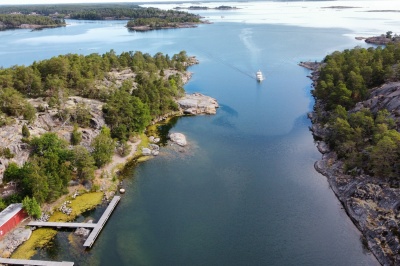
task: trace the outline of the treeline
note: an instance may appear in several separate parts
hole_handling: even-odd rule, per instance
[[[83,126],[87,126],[90,117],[84,106],[72,112],[63,109],[64,103],[69,96],[78,96],[100,100],[106,103],[104,111],[106,119],[111,129],[112,136],[123,139],[131,134],[142,131],[151,119],[178,108],[173,98],[183,95],[184,91],[180,75],[169,75],[167,80],[164,76],[164,72],[172,69],[180,72],[185,70],[189,59],[185,51],[170,57],[159,52],[153,56],[139,52],[124,52],[118,55],[112,50],[102,55],[94,54],[86,56],[74,54],[62,55],[38,62],[34,62],[31,66],[15,66],[5,69],[0,69],[0,126],[11,122],[8,116],[23,116],[30,121],[35,118],[35,109],[23,97],[35,98],[44,97],[50,107],[59,109],[60,119],[74,121]],[[121,89],[113,87],[107,87],[99,85],[99,81],[113,78],[107,73],[113,70],[124,69],[129,67],[136,75],[135,80],[126,81]],[[128,120],[124,125],[120,125],[121,115],[116,109],[124,110],[127,106],[122,101],[128,100],[135,101],[123,96],[127,93],[141,102],[136,105],[144,110],[125,114],[123,118]],[[137,88],[133,90],[133,81]],[[137,121],[136,125],[129,125]],[[140,112],[144,117],[139,117]]]
[[[356,112],[350,110],[357,102],[367,99],[371,88],[378,86],[388,81],[396,81],[400,79],[400,44],[391,44],[383,48],[357,48],[340,52],[335,52],[325,58],[316,87],[313,93],[316,98],[322,100],[326,111],[319,110],[317,114],[320,121],[329,129],[326,141],[337,153],[339,157],[345,161],[345,170],[357,175],[361,171],[374,176],[394,178],[399,181],[400,171],[400,134],[396,129],[396,124],[386,109],[374,114],[366,108]]]
[[[89,12],[96,11],[103,12],[103,10],[115,10],[112,12],[126,12],[123,10],[135,10],[141,8],[138,5],[129,3],[114,3],[110,4],[108,3],[100,4],[98,3],[94,4],[84,3],[79,4],[54,4],[32,5],[6,5],[0,6],[0,14],[9,14],[13,13],[30,14],[34,13],[39,15],[46,16],[51,16],[58,15],[62,17],[68,16],[71,14],[82,12]]]
[[[337,105],[341,105],[347,109],[351,108],[358,102],[366,99],[369,89],[382,84],[387,81],[400,79],[400,65],[396,64],[400,61],[400,44],[388,44],[385,48],[380,47],[364,49],[359,47],[341,52],[335,52],[324,59],[325,66],[321,69],[320,76],[314,95],[325,102],[327,110],[333,110]]]
[[[133,4],[115,3],[117,4],[76,4],[44,5],[9,6],[4,6],[0,7],[0,14],[9,14],[14,13],[29,14],[33,14],[50,17],[66,18],[82,20],[94,20],[117,19],[137,19],[141,18],[148,19],[150,18],[167,20],[173,22],[200,22],[200,16],[181,11],[167,10],[163,10],[156,8],[146,8]]]
[[[92,142],[89,150],[81,146],[82,134],[76,125],[69,142],[57,137],[56,133],[47,133],[39,137],[31,137],[26,124],[22,129],[23,140],[31,147],[31,157],[21,168],[12,162],[5,171],[4,181],[16,181],[22,192],[12,200],[18,201],[27,196],[35,198],[39,203],[53,201],[66,191],[68,182],[72,179],[77,179],[82,182],[90,181],[94,176],[94,170],[109,162],[116,148],[123,156],[129,147],[125,143],[129,137],[143,131],[153,118],[178,109],[174,99],[184,94],[183,83],[179,72],[183,72],[189,64],[189,58],[184,51],[170,57],[159,52],[153,56],[139,52],[125,52],[118,55],[113,50],[102,55],[94,54],[86,56],[74,54],[63,55],[34,63],[29,66],[15,66],[0,70],[0,116],[2,125],[15,122],[14,117],[24,116],[28,123],[35,120],[37,111],[44,111],[44,107],[40,106],[35,109],[25,98],[43,97],[49,106],[58,110],[56,115],[62,123],[67,122],[86,127],[90,126],[91,114],[86,106],[78,104],[75,110],[68,110],[64,104],[68,97],[73,95],[96,99],[104,101],[103,112],[107,125]],[[113,76],[109,73],[128,68],[134,72],[136,78],[125,80],[121,86],[103,86],[104,80],[113,81]],[[4,156],[12,157],[9,151],[4,151]],[[75,145],[72,150],[69,145]]]
[[[173,15],[169,17],[160,18],[160,17],[143,18],[139,18],[132,20],[131,20],[127,23],[127,27],[132,28],[132,27],[143,26],[148,26],[151,28],[173,27],[177,27],[180,25],[178,24],[187,23],[200,23],[200,19],[198,17],[188,16],[177,16]]]
[[[77,12],[71,13],[70,16],[71,19],[98,20],[110,18],[117,19],[131,19],[135,20],[140,19],[160,19],[165,21],[174,22],[200,22],[200,17],[197,15],[188,13],[188,12],[169,10],[163,10],[156,8],[146,8],[139,7],[130,9],[118,8],[108,8],[92,10],[85,10]]]
[[[23,24],[28,24],[46,26],[58,26],[65,25],[65,23],[64,19],[53,19],[49,17],[40,16],[36,15],[32,15],[12,14],[0,14],[0,29],[3,28],[17,28],[21,26]]]

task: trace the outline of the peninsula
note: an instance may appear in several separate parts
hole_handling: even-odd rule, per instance
[[[400,230],[399,226],[400,216],[399,208],[400,202],[399,164],[400,160],[398,152],[400,145],[400,92],[399,69],[396,64],[400,49],[400,43],[390,43],[384,48],[370,49],[358,48],[337,52],[327,56],[322,63],[310,62],[303,62],[299,64],[312,70],[312,78],[314,87],[313,94],[316,100],[313,112],[308,114],[313,124],[311,130],[317,142],[318,149],[323,155],[321,160],[315,163],[316,170],[328,178],[328,182],[349,216],[364,236],[366,244],[382,265],[396,265],[400,260]],[[376,68],[379,63],[381,68]]]
[[[36,218],[54,221],[68,221],[88,208],[88,198],[84,198],[85,206],[69,211],[65,199],[90,191],[95,193],[93,207],[103,198],[109,199],[114,195],[119,183],[118,173],[128,161],[137,160],[144,155],[157,156],[156,152],[145,153],[147,150],[154,151],[160,149],[156,135],[148,139],[144,134],[147,126],[172,116],[200,114],[215,114],[218,104],[215,99],[201,94],[185,94],[183,86],[191,77],[188,67],[199,62],[195,58],[189,56],[183,51],[170,57],[161,53],[152,56],[138,52],[125,52],[118,55],[113,50],[103,55],[93,54],[86,56],[74,54],[62,55],[38,62],[30,66],[17,66],[0,70],[0,100],[2,104],[0,120],[0,176],[3,184],[10,182],[18,186],[4,186],[1,190],[0,208],[5,208],[8,204],[28,199],[32,199],[42,206],[42,212],[27,213]],[[50,240],[54,232],[41,230],[32,234],[34,239],[41,238]],[[0,246],[7,247],[6,254],[13,253],[8,244]],[[62,210],[63,214],[56,212],[54,217],[55,208]]]

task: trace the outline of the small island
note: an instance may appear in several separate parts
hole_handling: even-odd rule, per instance
[[[386,45],[390,43],[399,43],[400,41],[400,36],[396,34],[393,34],[392,30],[385,33],[387,34],[381,34],[380,36],[366,37],[356,37],[357,40],[365,40],[366,44],[367,43],[378,45]]]
[[[227,6],[222,5],[222,6],[215,7],[213,8],[205,6],[191,6],[187,8],[179,7],[175,7],[174,9],[178,10],[182,9],[193,10],[233,10],[238,9],[237,7]]]
[[[185,28],[195,28],[198,24],[203,23],[198,15],[194,15],[189,13],[185,13],[177,11],[173,11],[168,13],[164,16],[155,15],[151,17],[145,18],[139,18],[132,20],[127,23],[127,27],[131,30],[138,31],[145,31],[162,29]]]
[[[61,27],[66,25],[65,20],[63,19],[53,19],[49,17],[40,16],[36,15],[11,14],[0,14],[0,30],[15,29],[21,28],[22,29],[41,29],[46,28]]]

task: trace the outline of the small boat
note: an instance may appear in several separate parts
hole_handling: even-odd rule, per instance
[[[256,72],[256,77],[257,81],[262,81],[264,78],[262,73],[260,70]]]

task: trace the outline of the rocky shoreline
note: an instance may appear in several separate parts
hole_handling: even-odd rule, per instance
[[[363,235],[370,250],[382,265],[399,265],[400,261],[400,243],[399,245],[400,233],[399,223],[400,217],[400,190],[397,184],[386,178],[380,178],[368,176],[360,170],[351,175],[345,172],[343,168],[344,163],[338,159],[336,153],[330,149],[325,140],[327,136],[328,130],[321,122],[318,117],[323,116],[324,110],[324,103],[317,100],[314,106],[314,110],[308,116],[312,123],[311,130],[316,141],[318,150],[322,153],[322,159],[316,162],[314,166],[317,171],[326,177],[333,191],[341,203],[350,218]],[[400,120],[396,112],[400,106],[400,101],[396,100],[397,95],[400,95],[400,83],[394,84],[386,84],[372,91],[370,99],[357,105],[355,110],[365,107],[375,110],[386,108],[392,113],[398,125]],[[310,77],[315,83],[318,78],[320,64],[312,62],[302,62],[300,65],[313,71]]]
[[[0,148],[4,145],[9,148],[13,155],[11,159],[0,158],[0,184],[2,181],[4,172],[7,166],[11,161],[21,165],[27,161],[29,157],[29,149],[27,144],[23,142],[21,133],[23,125],[28,121],[18,119],[16,123],[12,125],[2,127],[0,133]],[[69,141],[70,133],[73,127],[64,123],[57,118],[57,110],[50,108],[46,102],[40,98],[28,100],[36,109],[44,109],[37,114],[37,118],[33,124],[29,125],[29,129],[32,135],[40,135],[46,132],[55,131],[62,137]],[[187,94],[176,100],[179,110],[160,117],[152,122],[156,123],[173,116],[191,115],[214,114],[219,106],[217,101],[213,98],[199,93]],[[82,133],[82,145],[89,148],[91,140],[100,133],[100,129],[105,123],[102,111],[103,103],[97,100],[83,98],[76,96],[70,96],[64,104],[73,110],[79,104],[84,104],[90,111],[91,117],[91,127],[80,129]],[[139,140],[135,142],[129,142],[132,148],[130,154],[124,157],[114,154],[112,162],[101,169],[96,170],[96,178],[94,181],[99,183],[100,190],[104,192],[104,199],[107,200],[114,195],[117,189],[110,191],[114,186],[111,180],[114,174],[136,157],[140,142]],[[0,242],[0,252],[2,257],[9,257],[17,247],[29,239],[32,232],[30,228],[24,229],[24,222],[23,224],[7,234]],[[139,156],[157,156],[159,153],[158,138],[150,136],[148,147],[142,147],[139,151]],[[116,85],[121,84],[125,80],[136,76],[130,69],[118,72],[109,72],[110,78]],[[44,209],[51,212],[57,207],[60,212],[68,215],[73,211],[67,206],[68,202],[64,201],[65,196],[59,199],[63,201],[61,208],[57,202],[45,207]],[[169,136],[170,140],[180,146],[187,146],[187,141],[184,135],[180,133],[171,133]],[[181,75],[183,83],[187,83],[191,77],[192,73],[186,72]],[[8,185],[9,189],[1,191],[2,196],[6,196],[15,190],[14,186]],[[189,66],[199,63],[194,57],[190,57]],[[166,71],[166,76],[173,75],[177,73],[176,71]],[[102,85],[112,85],[110,81],[106,79],[102,82]],[[70,184],[74,187],[75,192],[71,194],[72,198],[76,197],[76,184]],[[76,234],[84,236],[87,231],[83,232],[79,231]]]
[[[21,29],[26,29],[39,30],[49,28],[63,27],[67,25],[66,24],[54,25],[46,25],[28,24],[22,24],[18,26],[11,26],[7,25],[2,22],[0,22],[0,30],[4,30]]]
[[[197,27],[199,23],[176,23],[172,24],[172,22],[170,25],[166,26],[158,26],[156,27],[148,25],[140,26],[128,27],[128,29],[134,31],[138,31],[142,32],[155,30],[172,29],[191,28],[195,28]],[[208,20],[204,22],[201,23],[205,24],[209,24]]]

